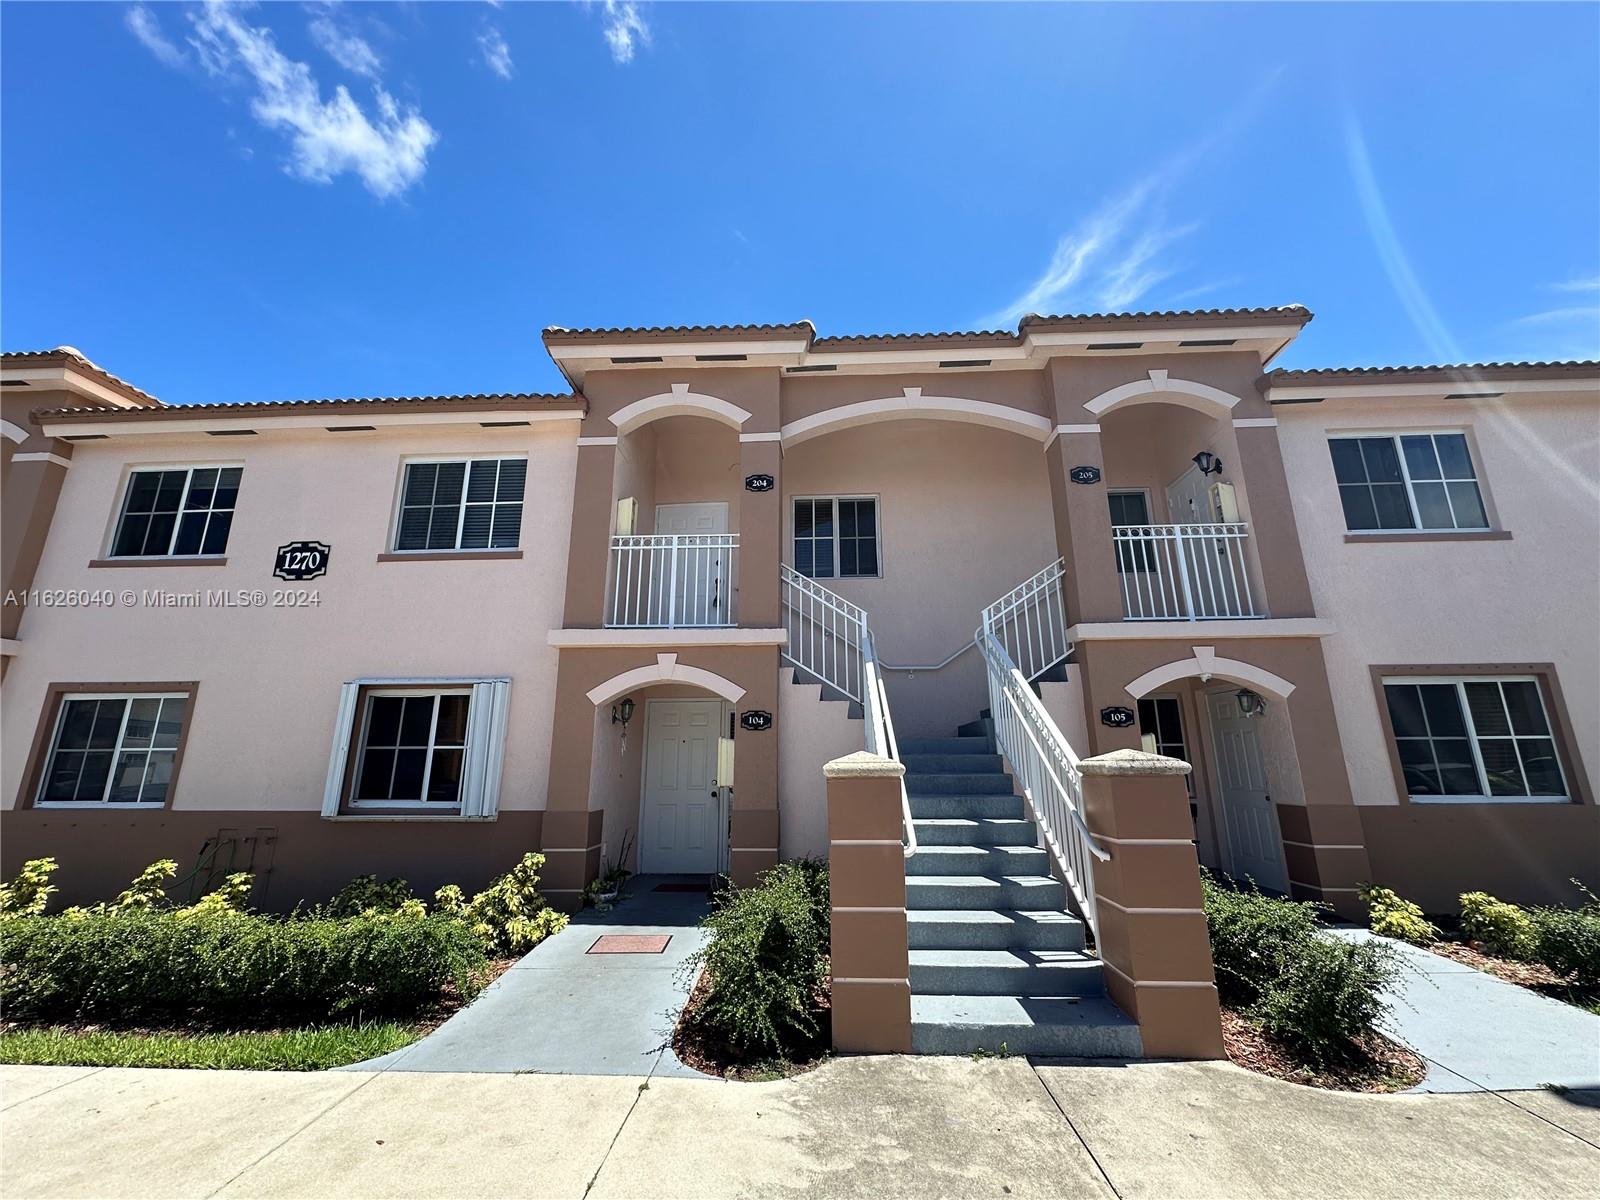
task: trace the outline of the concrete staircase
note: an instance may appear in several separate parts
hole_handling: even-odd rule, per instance
[[[919,848],[906,864],[913,1052],[927,1054],[1001,1053],[1073,1057],[1138,1057],[1141,1051],[1138,1027],[1106,998],[1100,960],[1086,953],[1083,922],[1065,910],[1065,887],[1051,875],[1047,855],[995,748],[987,721],[962,726],[955,737],[907,739],[899,746]]]

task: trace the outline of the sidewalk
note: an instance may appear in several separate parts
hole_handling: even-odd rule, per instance
[[[1600,1016],[1536,993],[1427,950],[1384,938],[1399,954],[1405,967],[1397,988],[1388,998],[1393,1006],[1385,1030],[1428,1060],[1428,1074],[1416,1092],[1462,1092],[1542,1088],[1550,1085],[1575,1089],[1600,1089]],[[1376,937],[1367,930],[1345,927],[1330,931],[1337,937],[1355,941]]]
[[[1123,1197],[1380,1197],[1491,1196],[1592,1197],[1600,1187],[1600,1095],[1540,1092],[1374,1097],[1319,1092],[1253,1075],[1226,1064],[1032,1064],[1022,1059],[878,1057],[835,1060],[800,1078],[768,1084],[709,1084],[698,1080],[611,1076],[333,1072],[317,1075],[27,1067],[0,1067],[0,1194],[12,1200],[54,1197],[583,1197]]]
[[[608,914],[585,908],[564,929],[542,942],[441,1027],[414,1045],[342,1070],[353,1072],[389,1071],[533,1073],[708,1078],[678,1062],[668,1044],[689,990],[679,968],[707,936],[697,924],[709,908],[706,892],[656,891],[658,885],[679,886],[686,881],[675,877],[643,876],[628,881],[626,899]],[[591,953],[602,935],[667,938],[659,953]]]

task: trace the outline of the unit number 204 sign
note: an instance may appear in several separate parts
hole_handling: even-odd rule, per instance
[[[313,541],[296,541],[279,547],[276,554],[274,576],[284,580],[301,581],[317,578],[327,573],[331,550],[327,544]]]

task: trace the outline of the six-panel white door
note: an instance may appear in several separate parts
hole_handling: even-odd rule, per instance
[[[671,582],[662,584],[671,590],[660,594],[664,605],[670,604],[670,623],[679,626],[716,626],[729,624],[731,589],[730,555],[719,545],[691,541],[678,550],[675,564],[663,564],[662,569],[670,571]],[[656,534],[725,535],[728,531],[728,505],[723,502],[660,504],[656,509]]]
[[[1271,800],[1259,742],[1260,718],[1246,717],[1240,712],[1234,690],[1207,694],[1230,859],[1230,872],[1236,877],[1250,877],[1263,888],[1287,893],[1288,881],[1273,804]]]
[[[640,828],[640,866],[641,872],[711,874],[717,870],[723,833],[715,777],[717,746],[723,706],[720,701],[680,700],[653,700],[647,704],[645,773]]]

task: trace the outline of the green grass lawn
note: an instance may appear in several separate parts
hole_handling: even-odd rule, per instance
[[[138,1033],[57,1028],[34,1028],[0,1032],[0,1064],[313,1071],[331,1068],[375,1057],[410,1044],[420,1035],[413,1027],[392,1022],[260,1032],[214,1033]]]

